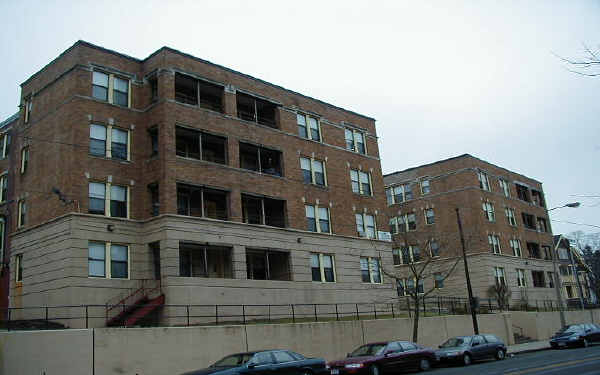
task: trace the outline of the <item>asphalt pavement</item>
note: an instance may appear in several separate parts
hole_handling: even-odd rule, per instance
[[[600,375],[600,344],[586,348],[580,348],[553,350],[546,350],[528,353],[516,354],[501,361],[489,360],[477,362],[467,367],[457,366],[436,368],[427,373],[433,375],[463,375],[472,374],[495,375],[539,375],[543,374],[560,375],[566,374],[571,375]]]

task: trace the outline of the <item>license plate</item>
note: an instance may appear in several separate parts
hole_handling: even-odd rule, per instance
[[[339,369],[331,369],[331,375],[338,375],[339,373]]]
[[[566,343],[564,342],[560,342],[559,341],[558,346],[566,346]]]

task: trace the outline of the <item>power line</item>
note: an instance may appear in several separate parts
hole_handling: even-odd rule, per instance
[[[552,221],[558,222],[571,224],[576,225],[587,226],[591,227],[600,228],[600,226],[598,225],[589,224],[581,223],[572,222],[568,221],[564,221],[552,219]]]

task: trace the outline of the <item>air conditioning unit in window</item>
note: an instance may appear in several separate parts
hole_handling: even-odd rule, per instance
[[[363,238],[367,237],[367,236],[366,232],[362,231],[358,231],[358,233],[359,237]]]

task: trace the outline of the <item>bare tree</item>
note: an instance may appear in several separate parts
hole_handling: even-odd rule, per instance
[[[487,291],[488,297],[495,299],[498,305],[498,308],[502,311],[508,310],[510,301],[510,298],[512,294],[511,289],[504,283],[500,283],[496,282],[495,284],[490,286]]]
[[[590,77],[600,76],[600,45],[595,49],[593,49],[584,44],[583,45],[584,56],[580,58],[570,59],[559,56],[555,54],[557,57],[567,64],[568,68],[566,69],[574,73],[586,76],[592,76]]]

